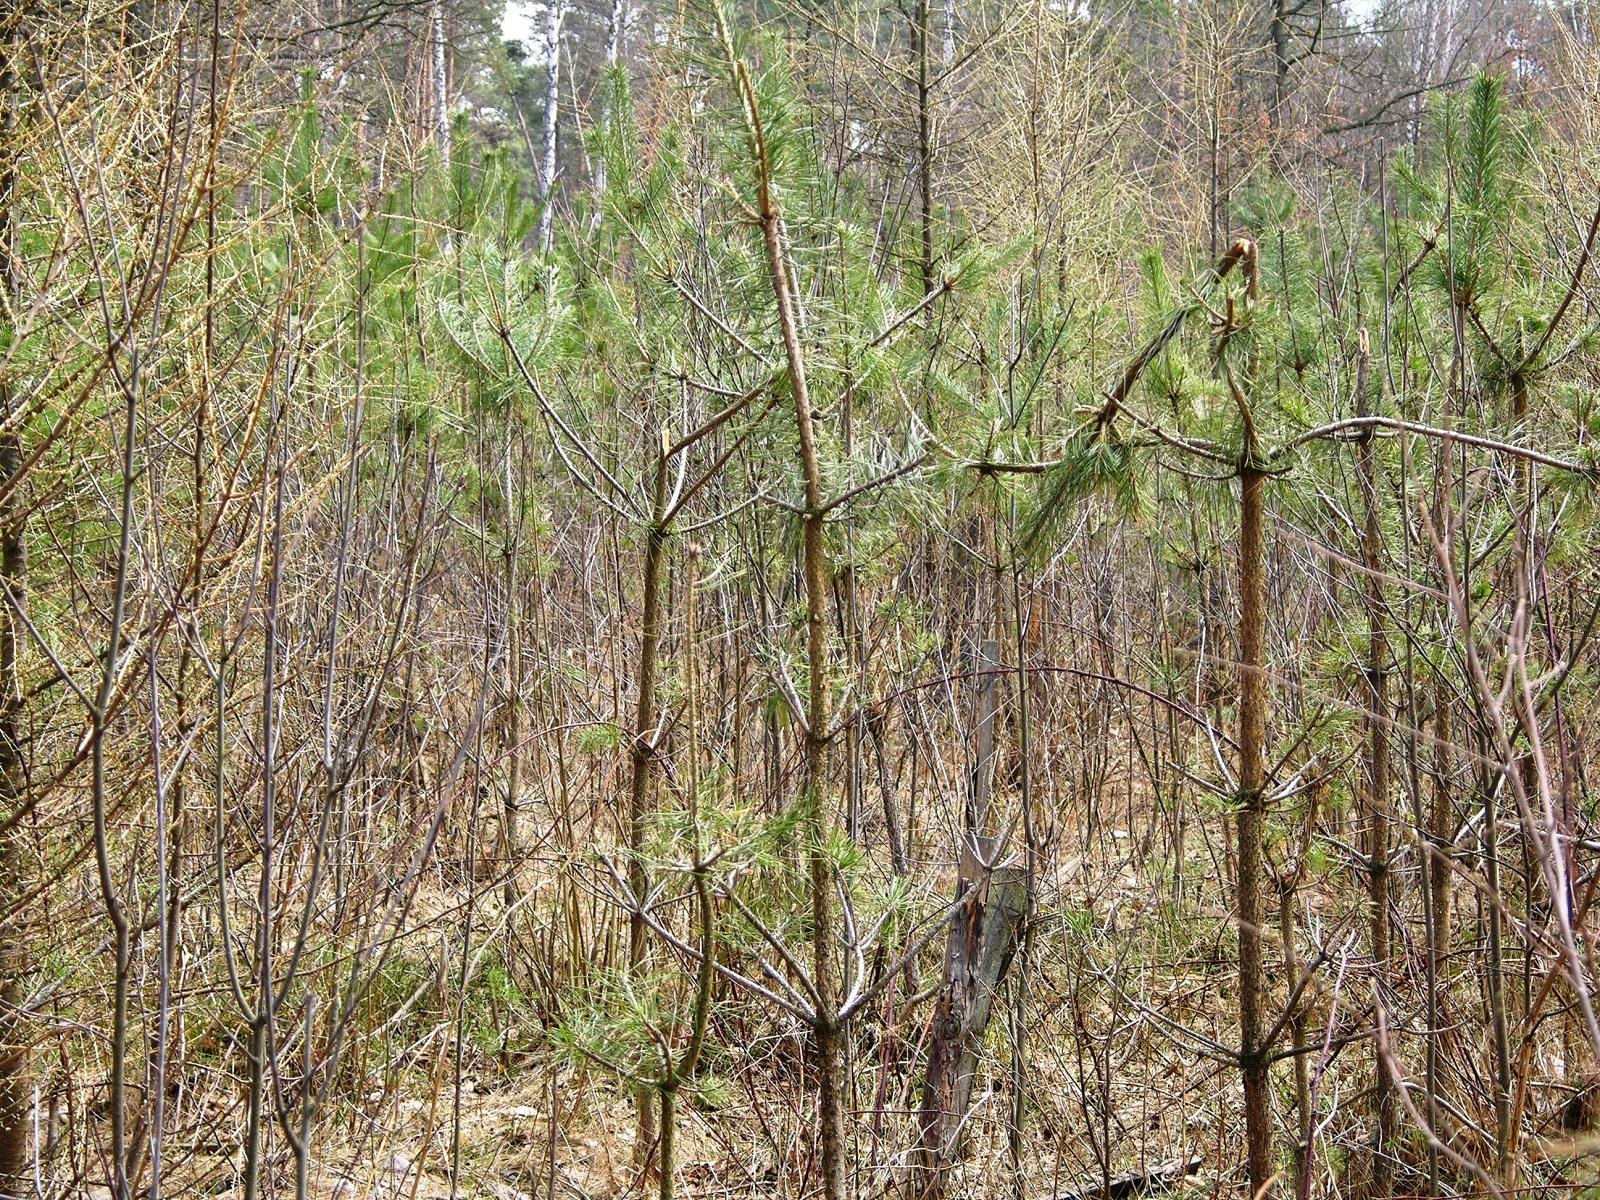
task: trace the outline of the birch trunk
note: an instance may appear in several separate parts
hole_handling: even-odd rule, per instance
[[[430,12],[430,35],[432,100],[434,131],[441,154],[448,163],[450,153],[448,81],[446,65],[446,55],[443,5],[442,0],[434,0]]]
[[[562,0],[550,0],[546,10],[544,30],[544,63],[546,70],[545,105],[543,119],[539,188],[542,205],[538,231],[540,248],[548,251],[551,237],[557,165],[557,145],[560,92],[560,54],[561,34],[566,10]]]
[[[622,39],[628,15],[626,0],[613,0],[608,21],[604,55],[604,61],[608,81],[621,59]],[[599,220],[602,202],[608,186],[606,158],[602,153],[594,162],[593,173],[593,184],[595,196],[595,222]],[[602,100],[596,109],[596,120],[603,123],[607,116],[604,104],[605,91],[602,91]]]

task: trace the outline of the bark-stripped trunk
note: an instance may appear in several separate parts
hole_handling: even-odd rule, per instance
[[[960,1156],[961,1138],[982,1041],[993,1011],[993,1003],[1013,957],[1027,906],[1025,875],[1020,868],[968,869],[975,878],[962,880],[946,948],[943,986],[933,1017],[927,1072],[918,1118],[921,1145],[915,1196],[928,1200],[943,1194],[946,1174]]]
[[[961,1137],[979,1053],[996,995],[1014,954],[1028,903],[1024,873],[1013,867],[995,868],[996,841],[987,835],[995,750],[995,728],[1001,672],[998,641],[985,641],[981,651],[974,763],[969,783],[965,842],[960,864],[955,909],[946,948],[943,986],[935,1010],[929,1046],[929,1060],[918,1118],[920,1140],[916,1194],[923,1200],[942,1195],[946,1174],[960,1157]]]

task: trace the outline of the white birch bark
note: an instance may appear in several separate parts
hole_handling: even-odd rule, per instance
[[[538,232],[541,249],[549,249],[553,221],[554,199],[554,185],[557,167],[557,141],[560,88],[560,54],[561,30],[565,15],[565,0],[549,0],[545,15],[544,62],[546,69],[546,90],[539,188],[542,205]]]
[[[431,67],[433,112],[436,138],[442,156],[447,163],[450,155],[449,134],[449,105],[443,6],[442,0],[434,0],[430,14]]]
[[[604,55],[604,60],[608,76],[617,66],[620,61],[623,35],[627,17],[627,0],[613,0],[608,24]],[[593,183],[595,195],[595,221],[599,220],[601,206],[607,187],[607,169],[605,155],[596,157],[593,168]],[[605,99],[609,92],[609,78],[596,109],[596,122],[603,123],[606,118]]]

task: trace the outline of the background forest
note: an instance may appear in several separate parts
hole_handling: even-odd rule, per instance
[[[4,0],[0,36],[0,1196],[905,1198],[1579,1196],[1600,1185],[1596,619],[1600,619],[1600,55],[1591,0],[1128,0],[553,0],[509,43],[495,0]]]

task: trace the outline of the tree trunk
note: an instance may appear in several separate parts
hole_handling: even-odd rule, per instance
[[[1263,503],[1266,475],[1249,461],[1241,469],[1239,573],[1240,599],[1239,634],[1239,807],[1237,815],[1237,884],[1240,1014],[1240,1060],[1244,1088],[1248,1171],[1252,1197],[1264,1197],[1273,1176],[1273,1128],[1270,1102],[1269,1049],[1266,1043],[1268,993],[1265,975],[1262,898],[1265,791],[1264,765],[1266,709]]]
[[[9,432],[0,438],[0,485],[10,494],[0,509],[0,572],[11,595],[0,621],[0,822],[0,956],[0,1195],[32,1195],[33,1187],[28,1171],[29,1104],[31,1100],[30,1035],[22,1006],[28,962],[24,906],[27,892],[24,843],[27,790],[22,747],[22,695],[17,681],[22,624],[11,608],[24,602],[26,582],[26,548],[21,488],[14,486],[23,460],[18,435]],[[9,418],[13,399],[9,388],[0,382],[0,399]]]
[[[961,1136],[982,1041],[992,1013],[993,1002],[1013,957],[1027,905],[1025,874],[1018,868],[983,869],[970,850],[963,857],[963,869],[946,949],[943,986],[933,1016],[927,1072],[918,1117],[920,1143],[914,1196],[928,1200],[943,1195],[946,1172],[959,1159]]]
[[[545,106],[543,118],[540,169],[538,183],[542,206],[538,230],[539,246],[547,251],[550,246],[554,207],[560,89],[560,57],[561,35],[565,12],[564,0],[549,0],[546,11],[544,30],[544,63],[546,70]]]
[[[1367,690],[1365,705],[1366,758],[1362,804],[1368,840],[1370,924],[1374,970],[1380,979],[1387,973],[1390,956],[1389,892],[1390,846],[1388,807],[1390,776],[1386,729],[1388,717],[1388,651],[1382,578],[1382,544],[1373,435],[1369,431],[1357,446],[1357,465],[1364,510],[1362,544],[1368,641],[1364,673]],[[1392,1081],[1381,1054],[1376,1056],[1376,1119],[1368,1194],[1376,1199],[1387,1196],[1392,1189],[1391,1148],[1395,1136],[1396,1110]],[[1357,414],[1368,415],[1366,389],[1368,352],[1366,331],[1362,331],[1357,381]]]
[[[503,889],[503,899],[507,906],[513,904],[519,895],[522,783],[524,689],[523,614],[520,594],[524,584],[518,572],[523,519],[516,507],[519,481],[514,478],[513,455],[522,448],[514,445],[511,418],[507,417],[503,450],[504,494],[506,527],[503,560],[507,632],[507,658],[505,680],[508,696],[506,709],[507,779],[502,814],[506,877]]]
[[[604,64],[608,76],[617,67],[621,59],[622,41],[627,20],[627,0],[612,0],[608,21],[604,51]],[[608,186],[606,157],[602,154],[593,160],[594,222],[598,223],[602,210],[601,202]],[[603,123],[607,116],[605,106],[610,82],[608,78],[602,86],[601,99],[596,106],[596,121]]]
[[[1450,707],[1452,700],[1447,682],[1441,673],[1435,689],[1434,735],[1435,739],[1434,778],[1430,819],[1434,853],[1430,882],[1432,893],[1434,975],[1442,982],[1446,980],[1453,921],[1453,846],[1456,830],[1456,820],[1451,782],[1454,766],[1454,756],[1451,745],[1453,733]]]
[[[915,1194],[922,1199],[942,1195],[946,1172],[960,1158],[961,1136],[979,1052],[991,1014],[994,998],[1014,954],[1027,903],[1025,873],[1015,868],[994,868],[995,840],[986,836],[992,781],[1000,669],[998,642],[990,640],[981,645],[974,761],[968,789],[965,840],[960,864],[955,907],[946,949],[944,981],[933,1019],[927,1072],[918,1118],[920,1139]]]
[[[16,612],[25,601],[27,561],[25,533],[26,510],[19,481],[23,458],[10,386],[0,379],[0,415],[5,431],[0,437],[0,487],[7,498],[0,505],[0,571],[11,598],[0,600],[0,773],[0,943],[0,1195],[32,1195],[33,1185],[28,1168],[31,1036],[23,1009],[23,981],[29,965],[23,909],[27,891],[24,840],[27,788],[23,750],[23,700],[18,673],[23,625]],[[18,46],[15,29],[6,29],[0,76],[0,247],[0,285],[9,311],[18,290],[15,222],[17,171],[15,158],[18,79],[13,60]]]
[[[915,27],[913,31],[916,56],[916,108],[918,135],[917,158],[920,248],[919,261],[919,279],[924,296],[934,287],[933,270],[932,192],[932,127],[930,67],[930,0],[916,0],[914,12]]]
[[[434,0],[430,12],[430,70],[434,132],[441,155],[448,164],[450,153],[448,85],[443,0]]]
[[[1290,47],[1289,0],[1272,0],[1269,34],[1273,69],[1272,94],[1269,111],[1269,126],[1275,133],[1282,127],[1283,110],[1287,97],[1291,64]]]
[[[1238,718],[1237,908],[1239,955],[1240,1062],[1245,1104],[1247,1158],[1251,1195],[1256,1200],[1268,1196],[1273,1178],[1274,1144],[1270,1091],[1270,1047],[1267,1043],[1268,988],[1265,971],[1263,886],[1266,809],[1265,753],[1268,702],[1265,653],[1266,619],[1265,607],[1264,492],[1268,475],[1261,469],[1252,413],[1243,394],[1234,388],[1246,437],[1240,467],[1239,614],[1238,623],[1239,687]],[[1246,311],[1256,304],[1258,285],[1257,248],[1243,238],[1232,246],[1227,257],[1241,264],[1247,275]],[[1217,277],[1226,273],[1226,259]]]
[[[667,474],[666,439],[663,434],[655,473],[651,523],[647,531],[642,575],[643,591],[635,725],[630,747],[630,796],[626,833],[630,853],[629,885],[637,902],[642,902],[647,885],[642,857],[645,828],[651,810],[650,793],[656,750],[653,741],[656,712],[656,680],[661,620],[660,587],[666,537],[664,519],[667,500]],[[641,1169],[648,1173],[655,1161],[656,1130],[650,1088],[639,1088],[636,1097],[636,1151]],[[630,975],[636,976],[644,957],[647,931],[643,913],[637,909],[630,916],[628,963]]]
[[[758,214],[793,394],[805,499],[802,521],[802,572],[805,592],[808,677],[803,781],[799,802],[800,826],[807,862],[816,1003],[813,1031],[819,1107],[819,1146],[824,1200],[844,1200],[846,1144],[843,1103],[842,1033],[839,1014],[839,978],[834,956],[833,868],[828,853],[824,801],[829,714],[826,627],[828,589],[823,535],[824,513],[823,486],[801,336],[790,285],[782,220],[772,193],[770,168],[752,89],[746,92],[760,176]]]

